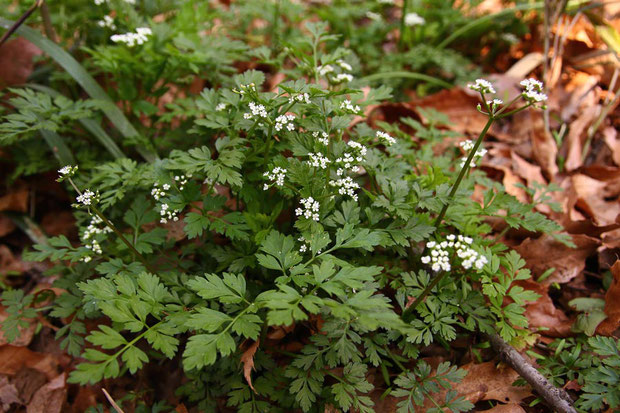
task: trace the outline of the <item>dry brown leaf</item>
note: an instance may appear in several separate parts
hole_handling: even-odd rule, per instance
[[[611,335],[620,327],[620,260],[617,260],[611,268],[611,271],[613,275],[613,280],[611,285],[605,295],[605,304],[604,311],[608,318],[599,324],[596,331],[598,334]]]
[[[542,112],[538,110],[529,110],[528,113],[531,127],[529,131],[529,135],[532,146],[532,152],[534,159],[542,168],[547,177],[551,180],[558,172],[556,161],[558,149],[555,141],[545,129]]]
[[[551,267],[555,268],[555,272],[541,283],[547,285],[554,282],[561,283],[565,283],[576,277],[585,267],[585,259],[595,252],[597,247],[600,245],[600,241],[582,234],[575,234],[571,236],[577,248],[570,248],[553,239],[550,235],[546,234],[536,239],[528,238],[519,245],[514,248],[525,260],[527,268],[532,270],[534,278],[538,277]]]
[[[26,212],[28,205],[28,196],[29,192],[27,188],[23,185],[10,189],[8,193],[1,197],[0,198],[0,211],[7,211]]]
[[[616,165],[620,166],[620,139],[618,136],[618,132],[615,128],[610,126],[603,129],[602,132],[603,137],[606,144],[612,152],[612,159]]]
[[[23,405],[27,405],[31,400],[35,393],[44,385],[48,382],[47,378],[44,374],[37,370],[26,367],[24,367],[13,377],[12,382],[18,390],[19,397]]]
[[[544,285],[533,280],[529,279],[516,282],[525,289],[534,291],[541,296],[536,301],[526,304],[525,309],[525,315],[528,319],[530,329],[537,331],[542,328],[543,330],[538,333],[551,337],[565,337],[569,335],[572,327],[572,321],[563,311],[556,308],[548,293],[548,285]]]
[[[2,237],[9,234],[16,229],[16,228],[15,224],[11,221],[11,219],[4,215],[0,214],[0,237]]]
[[[243,370],[244,376],[250,387],[255,392],[252,382],[251,376],[251,372],[254,367],[254,356],[259,346],[260,341],[257,340],[245,350],[241,356],[241,362],[243,365]]]
[[[186,407],[183,403],[176,405],[175,411],[178,413],[189,413],[188,409]]]
[[[531,389],[528,387],[521,387],[513,386],[512,383],[519,377],[518,373],[509,367],[503,364],[498,365],[493,361],[477,364],[471,363],[461,367],[469,372],[462,381],[454,385],[453,389],[468,400],[473,403],[486,400],[495,400],[503,402],[518,403],[531,395]]]
[[[12,376],[19,372],[25,366],[39,371],[45,374],[47,378],[51,380],[57,376],[57,370],[58,362],[52,354],[46,353],[40,353],[32,351],[25,347],[21,347],[9,345],[4,345],[0,347],[0,374]]]
[[[615,191],[610,192],[610,188],[607,183],[598,180],[582,174],[577,174],[571,177],[572,185],[577,197],[575,205],[591,217],[594,223],[598,226],[603,226],[615,223],[617,218],[620,213],[620,206]],[[608,202],[607,198],[614,199]]]
[[[16,257],[14,255],[10,249],[5,245],[0,245],[0,275],[6,274],[11,272],[14,273],[20,273],[24,272],[25,268],[24,263]]]
[[[0,411],[4,412],[10,410],[10,404],[21,403],[16,386],[10,382],[6,376],[0,376]]]
[[[42,53],[37,47],[25,39],[20,37],[6,42],[0,49],[0,86],[3,88],[7,86],[22,84],[27,81],[34,68],[33,58]]]
[[[496,406],[488,410],[483,411],[486,413],[526,413],[526,412],[519,404],[511,403],[509,404],[499,404]]]
[[[585,141],[587,129],[600,113],[601,107],[599,104],[586,108],[581,112],[577,119],[570,124],[570,129],[566,138],[567,150],[565,165],[565,169],[568,171],[572,171],[583,165],[582,155],[583,145]]]
[[[62,373],[38,390],[34,395],[31,401],[27,406],[27,413],[62,413],[67,393],[65,373]]]

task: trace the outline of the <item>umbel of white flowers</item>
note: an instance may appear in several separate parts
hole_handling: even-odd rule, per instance
[[[151,29],[147,27],[141,27],[136,29],[136,32],[130,32],[122,34],[116,34],[111,36],[109,39],[116,43],[124,43],[128,45],[126,46],[132,47],[136,45],[141,45],[148,40],[148,36],[152,35]]]

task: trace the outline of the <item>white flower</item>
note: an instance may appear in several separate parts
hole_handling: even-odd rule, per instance
[[[292,131],[296,128],[293,122],[296,116],[292,115],[288,114],[289,115],[281,115],[276,118],[275,122],[276,122],[274,127],[276,131],[279,131],[285,128],[290,131]]]
[[[341,73],[335,76],[331,79],[332,83],[336,83],[349,82],[353,81],[353,76],[349,74],[343,73]]]
[[[408,26],[422,25],[426,23],[425,19],[417,14],[418,13],[407,13],[405,16],[405,24]]]
[[[126,46],[132,47],[136,45],[141,45],[148,40],[148,36],[152,35],[152,30],[147,27],[140,27],[142,28],[137,28],[135,33],[131,32],[123,34],[116,34],[111,36],[110,38],[113,42],[118,43],[124,43],[128,45]]]
[[[107,2],[107,0],[94,0],[94,4],[98,6],[99,6]]]
[[[476,167],[476,162],[481,159],[487,154],[487,150],[480,146],[474,155],[470,164],[471,169],[472,168]],[[464,141],[459,143],[463,150],[467,152],[472,151],[474,146],[474,142],[470,140]],[[462,168],[465,164],[467,157],[462,157],[460,160],[460,167]]]
[[[321,132],[320,131],[321,137],[319,137],[319,132],[317,131],[316,131],[312,133],[312,135],[313,137],[318,139],[319,142],[327,146],[328,144],[329,146],[329,135],[325,132]]]
[[[300,246],[299,251],[299,252],[303,253],[306,252],[307,248],[306,244],[304,244]]]
[[[344,70],[351,72],[353,70],[351,66],[346,62],[342,60],[339,60],[335,63],[337,64]]]
[[[363,145],[357,142],[349,140],[347,143],[348,146],[358,151],[361,156],[365,156],[367,152],[367,148]],[[360,162],[363,160],[358,157],[358,162]]]
[[[494,111],[496,108],[504,103],[503,100],[499,99],[495,99],[491,100],[487,100],[486,102],[488,107],[489,105]]]
[[[349,100],[345,100],[340,104],[340,108],[353,113],[357,113],[361,112],[361,107],[358,105],[353,105],[351,101]]]
[[[176,210],[172,210],[170,209],[168,204],[164,203],[160,205],[160,217],[161,215],[160,223],[166,223],[170,220],[175,221],[175,222],[179,220],[178,213],[181,211]]]
[[[60,182],[65,179],[69,178],[74,175],[77,171],[79,166],[75,166],[67,165],[58,170],[58,172],[60,176],[58,180]]]
[[[338,187],[338,193],[341,195],[347,195],[356,201],[358,200],[358,196],[355,192],[355,190],[360,188],[359,184],[353,181],[351,177],[344,177],[346,178],[341,178],[337,180],[332,180],[328,183],[332,186]]]
[[[393,4],[394,2],[394,0],[378,0],[378,3],[385,4]]]
[[[263,118],[267,118],[268,116],[265,106],[261,104],[257,104],[253,102],[249,102],[249,106],[251,113],[245,113],[244,116],[245,119],[251,119],[255,116],[257,116]]]
[[[164,184],[162,188],[159,188],[159,182],[158,184],[157,182],[153,184],[153,188],[151,192],[151,194],[155,200],[159,200],[161,198],[166,196],[167,195],[166,191],[170,188],[170,184]]]
[[[527,102],[531,103],[537,103],[546,101],[548,98],[546,94],[542,93],[544,89],[543,83],[535,79],[531,78],[530,79],[526,79],[520,82],[520,84],[524,89],[522,95]]]
[[[332,73],[334,70],[333,66],[329,65],[322,65],[317,68],[319,75],[324,77],[325,76],[329,73]]]
[[[376,133],[376,137],[382,140],[387,146],[394,144],[396,141],[393,137],[386,133],[382,131],[377,131]]]
[[[492,84],[488,81],[484,79],[477,79],[474,84],[468,84],[468,88],[472,90],[477,91],[483,93],[496,93],[496,92]]]
[[[109,15],[105,15],[104,17],[103,15],[103,20],[99,20],[97,23],[100,27],[104,28],[108,28],[112,30],[113,30],[117,29],[114,23],[114,19],[110,16]]]
[[[302,208],[296,208],[295,212],[297,216],[302,216],[307,219],[311,219],[318,222],[319,220],[319,215],[320,203],[312,197],[302,198],[299,203],[304,207]]]
[[[372,20],[379,21],[381,20],[381,15],[377,13],[371,11],[367,11],[366,13],[366,17]]]
[[[295,95],[292,95],[289,99],[289,103],[296,103],[294,102],[310,104],[311,102],[308,93],[299,93]]]
[[[446,240],[439,243],[432,241],[426,242],[426,247],[430,250],[428,255],[421,257],[421,262],[425,264],[430,264],[433,271],[451,271],[450,257],[456,255],[460,260],[461,267],[466,270],[472,269],[480,270],[488,263],[488,259],[483,255],[468,246],[473,243],[472,237],[467,237],[459,235],[450,234],[446,236]]]
[[[91,191],[87,188],[83,193],[76,198],[77,201],[82,204],[86,206],[87,206],[91,205],[92,201],[96,198],[96,194]]]
[[[332,162],[326,157],[319,153],[310,153],[307,155],[311,158],[306,162],[310,165],[314,167],[317,167],[321,169],[327,169],[328,165],[328,164]]]
[[[262,175],[273,182],[270,184],[264,184],[263,190],[267,190],[270,186],[274,184],[279,187],[281,187],[284,185],[284,181],[287,171],[287,169],[279,167],[274,167],[271,172],[266,172]]]
[[[215,110],[218,111],[223,111],[227,106],[227,104],[225,103],[220,103],[216,106]]]

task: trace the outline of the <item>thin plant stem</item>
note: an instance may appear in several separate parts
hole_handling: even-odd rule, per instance
[[[398,43],[399,49],[402,49],[404,36],[405,34],[406,27],[405,23],[405,19],[407,12],[409,4],[409,0],[404,0],[403,3],[400,22],[400,34]]]
[[[476,153],[483,141],[486,134],[496,118],[491,114],[489,114],[489,118],[485,126],[478,137],[474,146],[470,152],[449,194],[447,202],[444,205],[440,213],[435,220],[434,227],[438,228],[444,218],[451,201],[456,193]],[[401,316],[402,319],[406,319],[428,295],[439,282],[445,277],[448,272],[439,272],[430,282],[427,286],[411,305],[404,310]]]
[[[4,44],[9,37],[24,23],[33,12],[43,4],[43,0],[37,0],[21,17],[6,31],[0,40],[0,46]]]

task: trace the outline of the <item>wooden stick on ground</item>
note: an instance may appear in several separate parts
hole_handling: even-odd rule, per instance
[[[487,335],[490,341],[492,346],[503,361],[511,366],[520,376],[524,378],[539,395],[556,411],[560,413],[577,413],[570,396],[562,389],[557,388],[550,383],[546,378],[539,373],[537,369],[512,347],[496,334]]]

